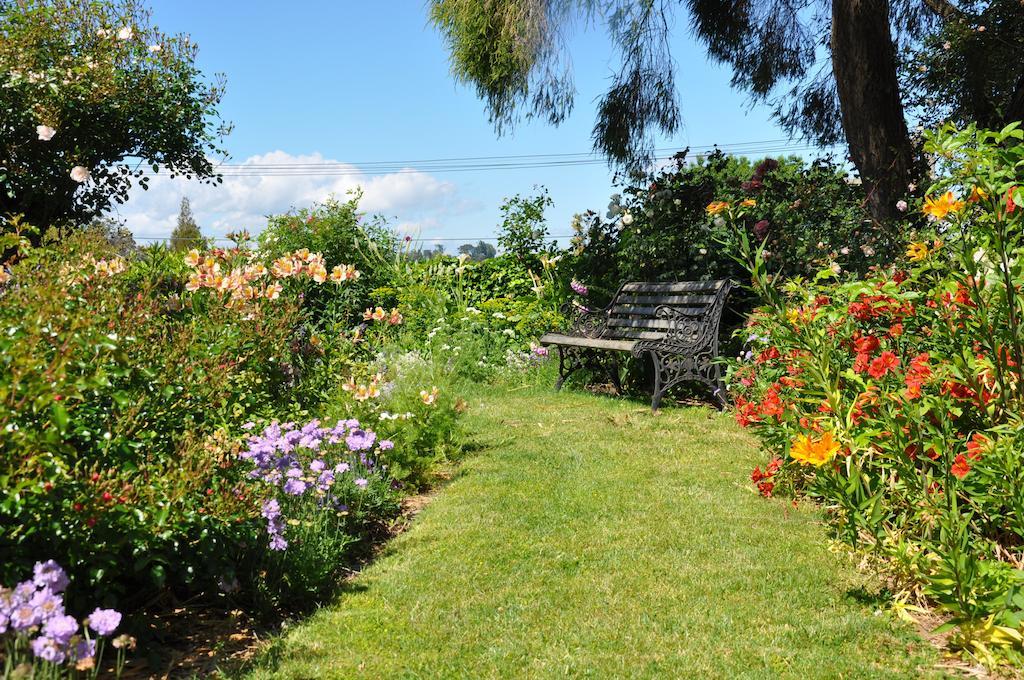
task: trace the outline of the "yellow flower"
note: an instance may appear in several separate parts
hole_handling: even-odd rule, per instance
[[[937,198],[926,197],[923,212],[928,215],[940,220],[945,218],[951,212],[956,212],[960,210],[964,207],[964,202],[956,199],[952,191],[948,191]]]
[[[712,201],[706,208],[707,213],[712,215],[717,214],[729,208],[730,203],[722,201]]]
[[[836,456],[840,449],[840,444],[834,440],[831,432],[826,432],[816,441],[811,439],[809,435],[802,435],[791,445],[790,456],[799,463],[820,467]]]
[[[928,245],[922,242],[915,242],[908,245],[906,254],[909,259],[916,262],[924,260],[927,256],[929,252]]]
[[[278,278],[283,278],[292,276],[297,273],[295,263],[291,257],[283,257],[276,260],[273,264],[271,270],[274,276]]]
[[[323,283],[326,281],[328,274],[324,265],[319,263],[314,263],[308,267],[308,275],[317,283]]]
[[[755,199],[746,199],[740,202],[740,206],[745,207],[755,207],[757,203]]]
[[[198,266],[201,261],[201,257],[199,252],[197,249],[193,249],[188,252],[185,258],[185,264],[193,268]]]
[[[422,402],[427,405],[431,405],[435,403],[439,395],[439,390],[435,385],[431,391],[421,390],[420,395]]]
[[[978,186],[974,186],[969,197],[967,201],[971,203],[976,203],[987,198],[989,194]]]

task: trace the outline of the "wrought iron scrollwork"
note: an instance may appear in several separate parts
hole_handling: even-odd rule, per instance
[[[650,354],[654,367],[655,382],[652,409],[657,410],[663,396],[669,389],[684,381],[698,381],[710,386],[721,407],[726,404],[727,395],[719,364],[717,365],[719,325],[729,287],[727,283],[720,288],[713,304],[692,310],[661,305],[655,309],[655,319],[669,321],[667,332],[663,338],[637,341],[632,350],[633,355],[639,357],[646,353]]]
[[[568,302],[562,306],[561,311],[567,322],[567,333],[574,336],[588,338],[601,338],[607,329],[608,311],[610,307],[598,309],[590,309],[575,302]]]

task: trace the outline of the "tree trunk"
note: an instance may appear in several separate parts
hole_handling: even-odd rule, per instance
[[[907,186],[913,176],[914,154],[906,123],[898,85],[896,53],[890,30],[888,0],[833,0],[831,47],[833,68],[842,115],[842,123],[853,162],[857,168],[868,194],[868,208],[873,219],[879,227],[900,215],[895,203],[907,193]]]

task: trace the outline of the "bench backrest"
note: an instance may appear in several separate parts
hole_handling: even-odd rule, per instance
[[[672,324],[670,320],[657,314],[658,307],[668,307],[694,317],[707,316],[717,338],[718,323],[730,285],[728,280],[713,280],[664,283],[646,282],[629,282],[622,284],[610,304],[605,329],[601,337],[612,339],[635,340],[658,340],[665,337]]]

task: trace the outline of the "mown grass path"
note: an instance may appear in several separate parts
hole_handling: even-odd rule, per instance
[[[872,589],[843,556],[829,552],[825,531],[813,512],[756,497],[746,478],[753,465],[762,461],[753,441],[727,417],[702,408],[673,408],[654,418],[643,404],[585,394],[532,389],[495,392],[474,401],[469,423],[481,446],[415,521],[335,604],[289,632],[267,654],[254,675],[269,678],[545,678],[549,677],[642,678],[830,678],[919,677],[934,668],[936,653],[886,616],[877,616],[857,593]]]

